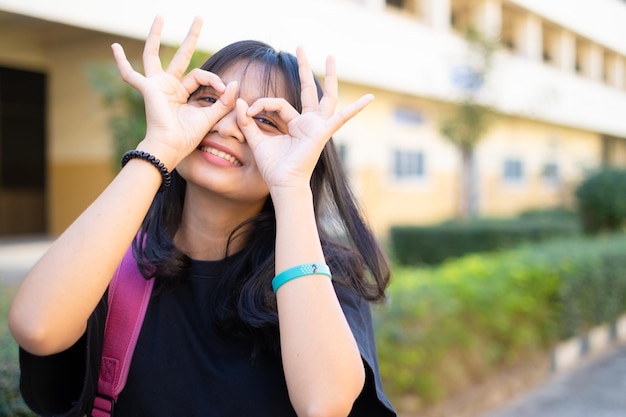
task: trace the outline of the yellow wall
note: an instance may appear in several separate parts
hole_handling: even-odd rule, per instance
[[[459,211],[460,153],[439,131],[438,122],[450,107],[436,101],[383,91],[373,91],[377,99],[358,116],[343,127],[335,136],[337,142],[346,146],[348,155],[347,166],[356,193],[360,198],[368,219],[379,236],[385,237],[390,226],[402,224],[423,224],[434,223],[454,217]],[[602,157],[602,138],[599,134],[513,117],[500,115],[493,117],[488,131],[476,147],[475,153],[479,182],[479,209],[482,216],[510,216],[530,208],[572,207],[574,189],[587,171],[598,166]],[[396,147],[414,149],[425,153],[426,177],[418,181],[400,182],[394,179],[392,173],[392,150]],[[523,161],[524,179],[517,183],[504,181],[502,174],[504,162],[508,157]],[[393,111],[399,107],[411,108],[423,116],[423,123],[403,125],[395,122]],[[341,107],[369,91],[361,86],[341,85]],[[546,181],[541,174],[547,162],[558,164],[560,180],[557,184]]]
[[[52,164],[49,169],[49,204],[52,209],[48,214],[50,234],[58,235],[77,218],[84,209],[101,193],[111,180],[112,176],[111,165],[107,162],[99,164],[95,163],[83,164],[78,163]]]
[[[111,179],[113,174],[111,151],[112,143],[107,124],[107,111],[103,106],[102,101],[90,83],[88,71],[89,65],[100,63],[108,66],[111,61],[109,46],[112,40],[106,37],[92,35],[70,43],[51,47],[49,53],[52,64],[50,71],[49,90],[50,105],[49,112],[48,165],[49,208],[48,213],[50,234],[60,234],[93,200]]]
[[[572,191],[588,170],[597,167],[601,161],[602,141],[598,134],[549,125],[532,121],[502,116],[495,121],[485,138],[480,142],[477,151],[481,175],[481,212],[488,215],[513,215],[522,209],[573,205]],[[521,159],[524,165],[524,179],[518,183],[505,182],[502,177],[503,159],[512,157]],[[561,180],[558,184],[546,182],[542,176],[542,169],[547,162],[557,163]]]

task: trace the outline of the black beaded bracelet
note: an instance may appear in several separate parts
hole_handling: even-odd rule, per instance
[[[162,179],[162,183],[159,189],[159,192],[166,190],[170,186],[171,182],[171,174],[162,162],[154,156],[147,152],[138,150],[130,150],[123,154],[121,162],[121,166],[124,167],[130,159],[137,158],[145,160],[151,163],[160,171]]]

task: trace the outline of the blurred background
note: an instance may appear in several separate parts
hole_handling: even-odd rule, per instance
[[[335,136],[354,185],[377,235],[386,239],[391,225],[431,223],[466,215],[509,216],[534,208],[573,207],[573,190],[589,170],[603,166],[626,166],[626,53],[625,2],[614,0],[349,0],[291,1],[286,0],[199,2],[193,0],[112,2],[1,0],[0,5],[0,130],[0,236],[59,233],[94,199],[117,171],[116,138],[109,121],[128,104],[101,90],[116,87],[110,43],[120,42],[140,70],[142,42],[156,13],[165,16],[164,43],[174,46],[181,41],[195,14],[205,19],[198,64],[215,50],[237,39],[256,38],[292,52],[302,44],[321,75],[327,53],[337,56],[342,104],[367,92],[375,93],[377,100]],[[466,103],[471,107],[469,116],[457,110]],[[472,39],[471,31],[479,32],[484,39]],[[456,123],[466,123],[462,129],[449,128]],[[131,140],[141,140],[141,130]],[[472,188],[468,198],[462,188]]]
[[[502,378],[513,374],[521,387],[505,389],[507,397],[543,379],[562,365],[555,353],[559,344],[574,340],[574,356],[582,356],[595,346],[589,332],[606,329],[600,339],[615,343],[626,338],[622,317],[626,309],[626,240],[623,235],[626,210],[626,1],[617,0],[301,0],[158,1],[0,0],[0,243],[5,244],[4,262],[34,258],[95,199],[119,169],[119,155],[142,139],[145,125],[141,98],[118,79],[109,46],[120,42],[139,71],[143,42],[156,13],[165,16],[162,51],[165,63],[183,38],[195,14],[203,17],[205,24],[193,65],[198,66],[214,51],[236,40],[254,38],[290,52],[304,45],[316,73],[322,75],[327,54],[337,57],[341,107],[366,93],[374,93],[377,99],[334,136],[362,209],[395,266],[389,302],[376,311],[381,367],[387,391],[404,414],[468,416],[489,408],[494,396],[481,394],[476,387],[504,385]],[[0,268],[5,307],[21,269]],[[35,241],[36,256],[14,252]],[[14,387],[15,367],[9,363],[3,370]],[[472,391],[474,408],[457,400]],[[20,401],[10,388],[1,403]],[[456,401],[459,405],[454,413],[441,407]],[[8,352],[3,363],[15,362],[15,354]],[[3,415],[19,415],[15,408]]]

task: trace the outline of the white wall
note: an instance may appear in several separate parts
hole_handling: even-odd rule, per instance
[[[286,0],[198,2],[193,0],[110,0],[106,2],[91,0],[0,0],[0,9],[108,32],[139,38],[145,37],[154,14],[161,14],[167,19],[163,37],[166,43],[176,44],[181,41],[194,15],[203,16],[205,23],[200,48],[214,50],[232,41],[244,38],[255,38],[267,41],[280,48],[293,51],[297,45],[304,45],[316,70],[321,72],[325,57],[329,52],[337,56],[340,79],[350,82],[447,102],[457,93],[452,81],[452,71],[464,60],[464,42],[452,31],[437,31],[409,17],[391,13],[381,13],[381,7],[367,7],[367,3],[332,0]],[[583,78],[507,54],[499,57],[490,88],[483,97],[507,113],[626,138],[626,93]],[[617,0],[509,0],[520,6],[626,55],[626,7]]]
[[[626,3],[620,0],[508,0],[545,18],[585,37],[626,56],[626,24]]]

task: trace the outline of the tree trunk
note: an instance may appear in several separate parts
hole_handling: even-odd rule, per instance
[[[460,192],[459,216],[461,220],[465,221],[475,217],[478,215],[478,191],[473,148],[467,147],[462,147],[461,152],[461,156],[462,160],[460,176],[460,183],[461,187]]]

